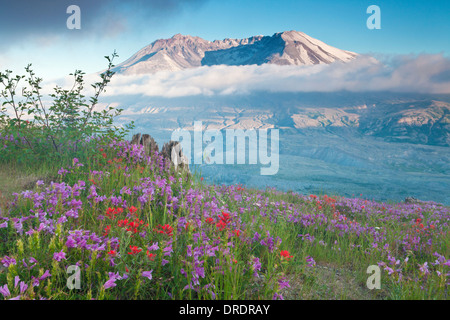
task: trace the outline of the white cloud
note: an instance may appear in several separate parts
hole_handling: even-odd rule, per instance
[[[1,55],[0,53],[0,70],[3,71],[7,69],[7,67],[6,67],[9,62],[9,60],[5,55]]]
[[[328,65],[298,66],[280,66],[271,64],[243,66],[221,66],[202,67],[173,72],[161,72],[145,75],[125,75],[115,74],[104,96],[129,95],[140,95],[158,97],[177,97],[203,95],[230,95],[240,93],[250,93],[259,91],[280,92],[329,92],[345,90],[356,92],[375,91],[409,92],[424,93],[443,93],[450,94],[450,60],[440,54],[424,54],[416,56],[392,56],[383,63],[369,56],[361,56],[348,63],[335,63]],[[63,82],[59,81],[46,84],[47,91],[56,83],[70,85],[70,80],[66,77]],[[98,75],[89,75],[85,78],[88,84],[99,80]]]

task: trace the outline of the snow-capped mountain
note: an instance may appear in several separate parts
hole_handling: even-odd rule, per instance
[[[174,71],[206,65],[248,65],[255,64],[260,65],[265,63],[281,65],[302,65],[327,64],[337,61],[347,62],[355,58],[358,54],[330,46],[301,32],[295,31],[287,31],[268,36],[255,36],[243,39],[229,39],[210,41],[197,37],[178,34],[169,39],[160,39],[145,47],[124,62],[116,66],[114,71],[125,74],[146,74],[165,70]]]

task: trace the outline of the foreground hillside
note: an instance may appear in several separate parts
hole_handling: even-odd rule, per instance
[[[369,201],[362,198],[347,198],[279,192],[271,189],[265,191],[248,189],[243,186],[206,185],[203,179],[173,168],[168,160],[158,154],[146,155],[142,147],[121,140],[99,145],[97,155],[84,162],[74,158],[71,166],[56,169],[54,182],[37,181],[31,190],[16,193],[10,205],[3,205],[0,214],[0,299],[448,299],[450,265],[449,208],[432,202],[417,204],[392,204]],[[368,290],[368,266],[379,266],[381,270],[381,289]],[[74,279],[78,269],[80,281]]]

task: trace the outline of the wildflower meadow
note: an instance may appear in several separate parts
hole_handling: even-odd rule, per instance
[[[323,195],[303,195],[272,190],[253,190],[241,186],[209,185],[199,176],[177,169],[157,152],[147,155],[141,145],[133,145],[126,141],[95,141],[97,152],[83,162],[76,158],[68,166],[55,169],[58,178],[50,182],[37,181],[34,189],[16,193],[11,203],[2,208],[0,216],[0,257],[2,268],[0,275],[0,299],[277,299],[326,298],[352,298],[357,291],[366,299],[448,299],[450,263],[449,256],[449,209],[436,203],[412,204],[375,202],[359,197],[353,199]],[[367,289],[367,267],[377,265],[381,271],[381,288]],[[344,272],[352,279],[338,290],[329,270]]]

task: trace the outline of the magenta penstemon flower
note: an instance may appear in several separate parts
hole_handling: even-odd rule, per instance
[[[60,252],[55,252],[53,258],[55,260],[59,262],[64,259],[65,261],[66,259],[66,255],[63,251],[62,249]]]
[[[386,266],[384,270],[388,272],[389,275],[392,275],[395,271],[391,268],[387,266]]]
[[[149,252],[150,251],[154,251],[159,249],[158,242],[154,243],[153,242],[152,246],[148,247]]]
[[[272,300],[284,300],[283,296],[282,295],[275,292],[273,297]]]
[[[77,246],[77,243],[76,242],[71,235],[69,235],[66,242],[66,246],[69,248],[73,248]]]
[[[73,160],[73,167],[79,167],[84,166],[83,164],[79,162],[79,159],[75,158]]]
[[[282,278],[278,280],[279,288],[279,290],[281,290],[285,288],[290,288],[290,285],[288,280],[285,279],[287,278]]]
[[[20,280],[19,276],[16,276],[14,282],[14,287],[17,288],[18,284],[19,284]]]
[[[109,272],[108,274],[110,279],[118,280],[122,280],[123,279],[122,276],[120,276],[119,272],[115,273],[113,272]]]
[[[51,275],[48,269],[47,271],[46,269],[45,273],[38,279],[41,281],[47,278],[47,277],[51,277]]]
[[[103,285],[104,289],[108,289],[116,286],[118,285],[114,282],[118,279],[112,278],[110,279]]]
[[[170,256],[173,251],[171,244],[170,246],[168,246],[163,249],[164,255],[165,256]]]
[[[10,292],[6,283],[2,288],[0,285],[0,292],[4,297],[5,298],[10,296]]]
[[[430,274],[429,270],[428,269],[428,263],[426,262],[422,265],[419,264],[419,269],[423,276],[424,274],[424,276]]]
[[[28,286],[25,282],[21,281],[20,284],[20,293],[23,294],[28,288]]]
[[[151,271],[146,271],[142,272],[141,276],[148,278],[150,281],[152,278],[152,274],[153,270],[149,270]]]
[[[2,263],[4,267],[9,267],[11,265],[16,265],[16,260],[13,258],[7,257],[9,256],[5,256],[2,260],[1,263]]]
[[[35,276],[32,276],[32,280],[31,285],[34,287],[39,286],[39,279],[34,277]]]
[[[255,257],[252,257],[252,261],[250,262],[252,271],[253,271],[253,276],[255,277],[259,277],[258,271],[261,271],[261,268],[262,266],[259,258]]]
[[[165,259],[162,259],[161,264],[161,266],[163,266],[169,263],[169,261]]]
[[[314,267],[316,264],[315,260],[310,256],[307,256],[306,258],[307,266],[310,267]]]

